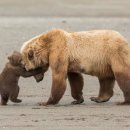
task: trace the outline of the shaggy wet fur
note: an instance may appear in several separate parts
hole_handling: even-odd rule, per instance
[[[36,68],[41,66],[46,68],[50,66],[52,73],[52,87],[50,97],[47,102],[40,104],[42,105],[55,104],[59,102],[63,95],[66,89],[66,82],[67,76],[70,83],[72,96],[76,100],[75,104],[83,102],[83,95],[82,91],[83,87],[83,78],[81,74],[82,73],[98,77],[100,85],[100,89],[98,97],[92,97],[91,100],[99,103],[108,101],[113,95],[113,89],[115,80],[117,81],[119,86],[123,92],[125,100],[124,103],[130,103],[130,48],[126,39],[122,35],[115,31],[109,30],[98,30],[88,31],[69,33],[63,30],[55,29],[48,32],[49,33],[42,34],[30,40],[23,44],[21,51],[22,57],[25,64],[25,68],[28,70]],[[30,61],[28,54],[32,51],[33,58]]]

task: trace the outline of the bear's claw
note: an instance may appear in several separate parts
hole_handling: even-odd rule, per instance
[[[70,103],[74,105],[83,103],[84,101],[84,99],[79,99],[81,100],[76,100]]]
[[[101,99],[98,97],[92,97],[90,98],[92,102],[93,101],[97,103],[100,103],[109,101],[109,99]]]

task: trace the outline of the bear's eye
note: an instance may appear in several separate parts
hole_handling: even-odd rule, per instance
[[[29,50],[28,55],[28,59],[31,60],[33,59],[34,55],[32,50]]]

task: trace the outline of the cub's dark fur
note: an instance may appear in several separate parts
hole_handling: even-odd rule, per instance
[[[42,77],[37,79],[37,76],[35,75],[39,75],[42,71],[42,69],[40,68],[34,70],[28,71],[25,70],[25,68],[23,68],[21,63],[22,61],[22,57],[20,53],[15,51],[12,55],[8,57],[9,61],[10,62],[6,63],[5,67],[0,75],[0,89],[1,101],[1,105],[6,105],[9,99],[13,102],[17,103],[21,103],[19,102],[23,101],[17,98],[19,93],[19,87],[18,83],[20,76],[25,77],[36,76],[35,78],[37,81],[38,83],[41,79],[42,81]]]

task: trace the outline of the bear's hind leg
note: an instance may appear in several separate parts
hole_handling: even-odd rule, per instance
[[[83,93],[82,94],[83,86],[84,84],[82,75],[79,73],[69,72],[68,74],[68,78],[70,85],[71,89],[71,93],[72,97],[76,100],[71,103],[73,104],[80,104],[84,102]]]
[[[120,105],[126,104],[130,104],[130,75],[126,74],[130,72],[130,71],[126,71],[126,73],[122,72],[123,73],[115,73],[115,76],[117,81],[120,88],[123,92],[124,97],[125,101],[121,103],[117,103]]]
[[[111,77],[113,78],[109,78],[99,79],[100,87],[99,93],[98,97],[92,97],[90,98],[92,102],[93,101],[98,103],[105,102],[109,101],[109,100],[113,95],[113,91],[115,80],[115,78]]]
[[[120,88],[123,92],[124,98],[125,99],[124,102],[118,104],[130,104],[130,62],[128,58],[127,57],[121,58],[123,57],[118,58],[120,57],[116,58],[118,59],[118,61],[116,60],[112,60],[112,69],[114,73],[115,77],[116,80]]]

